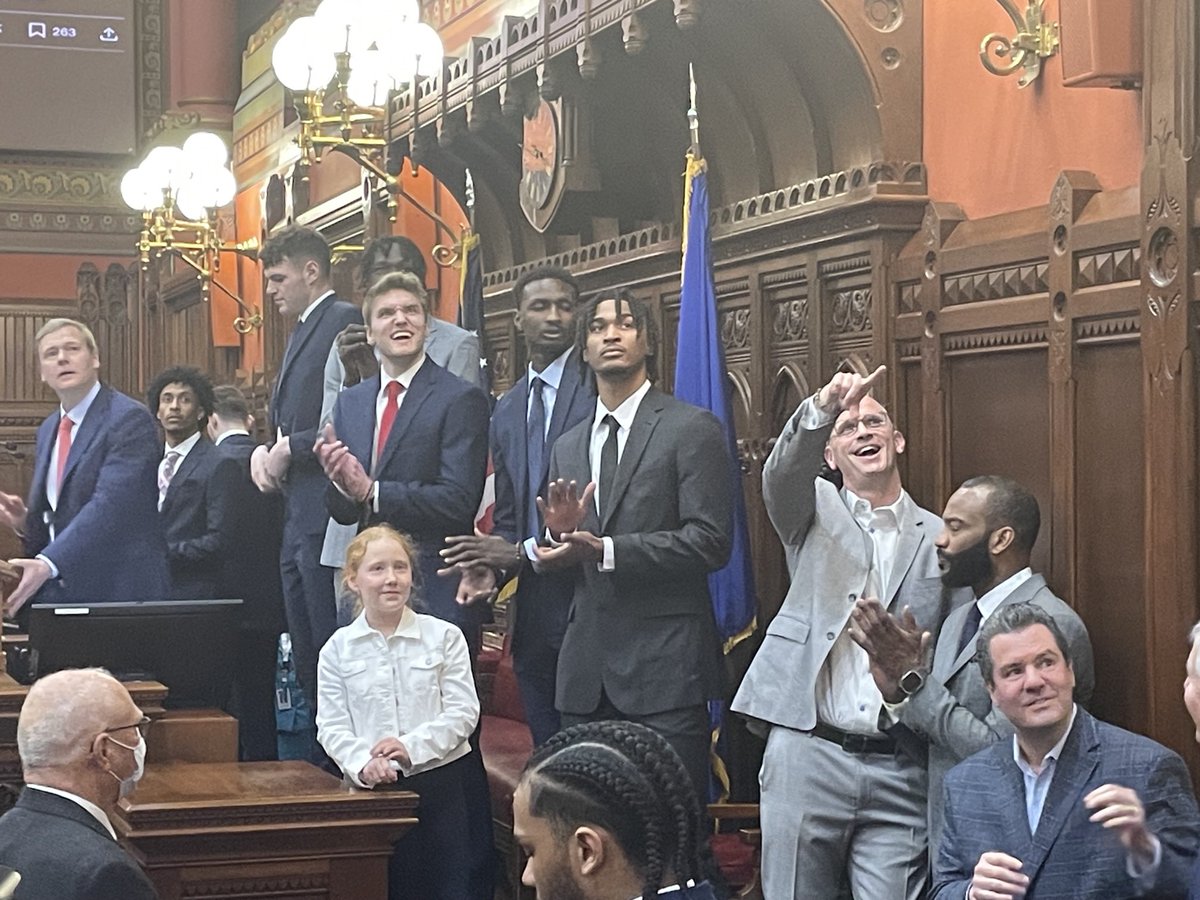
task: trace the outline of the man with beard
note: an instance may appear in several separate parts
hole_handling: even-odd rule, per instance
[[[931,635],[919,629],[907,609],[898,621],[872,599],[859,599],[852,615],[851,635],[871,658],[871,671],[885,701],[884,718],[891,724],[900,723],[929,741],[929,845],[935,857],[943,825],[942,784],[948,770],[967,757],[1013,733],[1013,727],[1000,711],[995,709],[979,668],[971,663],[975,655],[975,642],[983,623],[1002,608],[1027,602],[1052,615],[1069,642],[1075,677],[1075,699],[1086,705],[1094,686],[1093,655],[1086,629],[1078,615],[1049,589],[1043,576],[1030,571],[1030,555],[1041,525],[1037,499],[1019,483],[1001,476],[982,476],[967,480],[950,498],[943,513],[943,527],[935,543],[944,585],[950,588],[971,587],[975,601],[957,608],[946,618],[929,666],[926,660]]]

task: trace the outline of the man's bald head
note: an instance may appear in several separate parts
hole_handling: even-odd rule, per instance
[[[60,671],[41,678],[32,686],[23,704],[17,727],[18,747],[26,777],[34,770],[67,768],[82,763],[88,756],[92,742],[97,734],[111,728],[136,722],[141,713],[124,686],[104,669],[92,668]]]

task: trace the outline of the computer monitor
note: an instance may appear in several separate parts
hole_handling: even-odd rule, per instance
[[[33,678],[66,668],[98,666],[106,668],[122,681],[154,680],[168,687],[167,708],[221,707],[227,703],[233,676],[241,599],[216,599],[211,600],[33,604],[29,620],[30,674]]]

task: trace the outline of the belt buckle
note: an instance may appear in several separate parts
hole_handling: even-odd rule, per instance
[[[852,733],[844,733],[842,741],[842,747],[845,752],[860,754],[866,753],[868,743],[871,739],[864,735]]]

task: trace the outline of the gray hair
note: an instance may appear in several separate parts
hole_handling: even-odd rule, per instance
[[[125,690],[109,672],[101,668],[62,670],[41,678],[31,687],[22,707],[17,726],[18,749],[24,770],[68,765],[84,757],[88,751],[91,739],[106,728],[122,723],[107,721],[108,716],[118,714],[114,702],[115,692],[103,688],[113,686]]]

